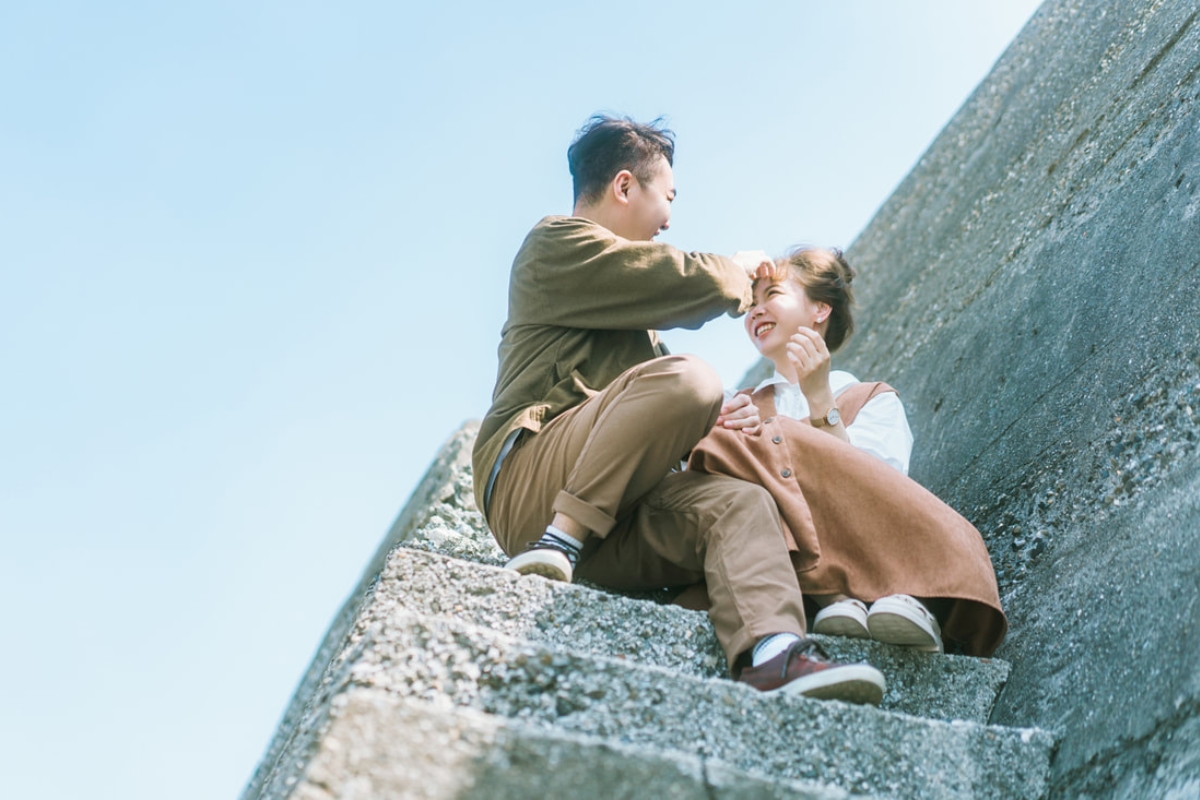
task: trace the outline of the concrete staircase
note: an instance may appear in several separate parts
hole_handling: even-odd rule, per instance
[[[761,694],[726,679],[723,657],[705,615],[658,602],[508,573],[493,564],[501,559],[471,502],[468,457],[473,429],[453,437],[412,499],[314,661],[244,798],[458,797],[814,797],[1039,797],[1044,795],[1054,738],[1044,730],[992,727],[985,724],[1010,668],[1001,661],[915,653],[871,642],[824,637],[823,643],[837,660],[867,660],[885,673],[889,686],[881,709]]]

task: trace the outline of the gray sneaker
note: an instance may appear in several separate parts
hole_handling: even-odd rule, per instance
[[[944,652],[939,623],[931,612],[920,602],[908,595],[897,594],[878,599],[872,605],[867,616],[867,625],[873,639],[881,642],[927,652],[940,653]]]
[[[817,634],[857,638],[871,638],[871,634],[867,626],[868,614],[866,604],[856,599],[850,598],[835,602],[821,609],[815,617],[812,632]]]

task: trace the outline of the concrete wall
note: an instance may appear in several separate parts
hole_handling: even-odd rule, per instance
[[[851,248],[848,255],[859,270],[859,332],[837,361],[861,377],[887,380],[901,389],[918,439],[912,474],[978,524],[993,552],[1013,630],[998,656],[1014,661],[1014,673],[992,721],[1057,729],[1064,734],[1053,781],[1060,795],[1200,795],[1200,384],[1200,7],[1192,0],[1110,2],[1048,0]]]

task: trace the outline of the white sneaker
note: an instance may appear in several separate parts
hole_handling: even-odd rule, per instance
[[[908,647],[917,650],[936,653],[944,652],[939,623],[925,606],[909,595],[897,594],[881,598],[873,603],[867,616],[867,624],[871,637],[883,643]]]
[[[571,583],[573,578],[573,567],[567,555],[559,550],[541,547],[532,547],[507,562],[504,568],[512,570],[524,575],[534,574],[543,576],[551,580]]]
[[[848,598],[833,603],[820,610],[815,617],[812,632],[817,634],[859,638],[871,638],[871,633],[868,628],[868,615],[867,606],[860,600]]]

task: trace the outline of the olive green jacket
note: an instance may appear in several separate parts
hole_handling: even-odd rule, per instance
[[[590,220],[578,217],[549,216],[541,220],[527,236],[515,258],[510,279],[508,318],[501,332],[498,373],[492,405],[482,423],[473,452],[474,488],[479,508],[484,509],[484,489],[506,437],[518,427],[535,432],[559,414],[601,390],[627,369],[664,353],[654,330],[681,327],[694,329],[722,313],[742,314],[752,303],[751,281],[744,270],[725,256],[683,252],[662,242],[625,240]]]

